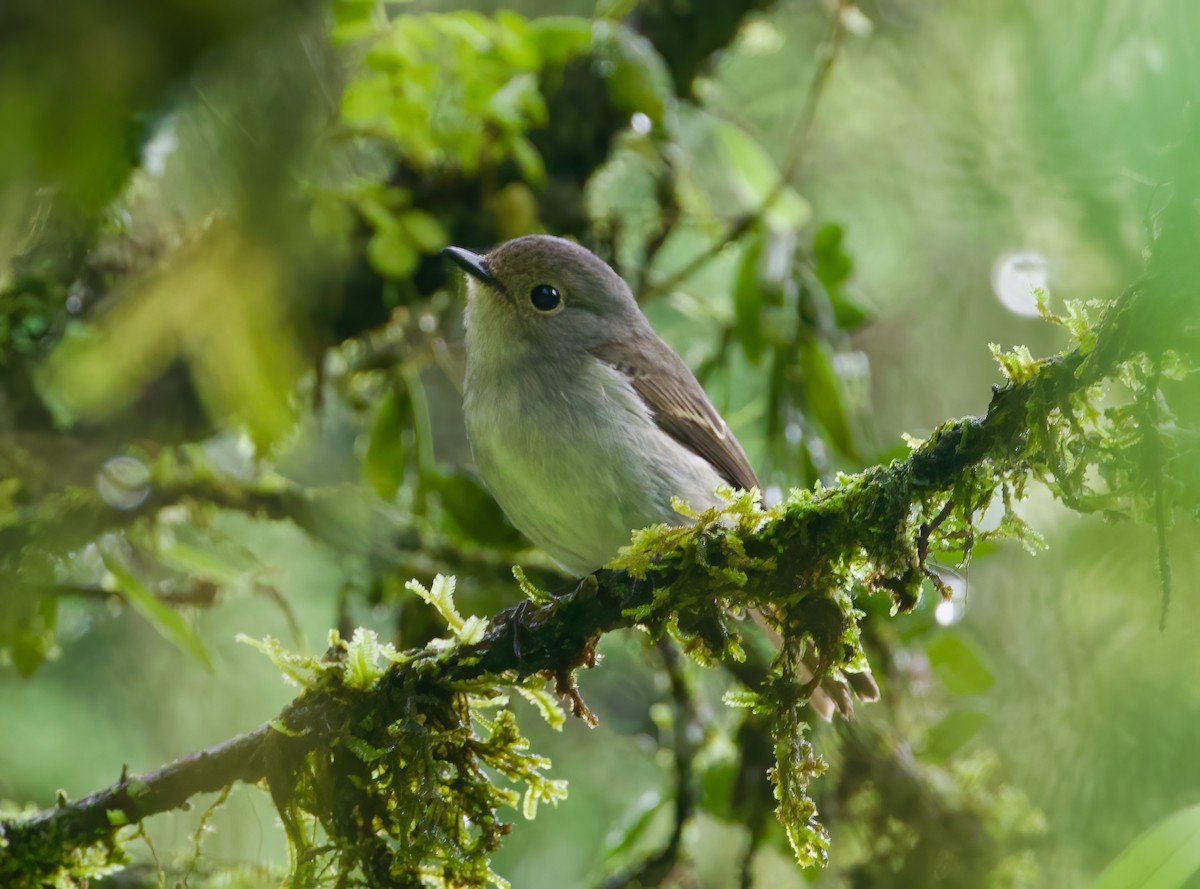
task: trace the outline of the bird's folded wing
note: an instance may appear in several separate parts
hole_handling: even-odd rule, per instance
[[[659,341],[657,349],[646,349],[636,338],[625,342],[607,344],[594,350],[593,355],[627,376],[635,392],[643,399],[658,426],[680,444],[709,461],[723,478],[733,487],[748,490],[759,483],[739,442],[707,397],[692,373],[676,354]],[[646,366],[645,354],[655,355],[658,360],[655,367]]]

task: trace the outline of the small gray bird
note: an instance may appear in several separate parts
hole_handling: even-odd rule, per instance
[[[714,490],[721,481],[745,490],[759,484],[743,450],[684,362],[652,329],[625,282],[605,262],[581,246],[559,238],[536,235],[511,240],[483,256],[454,246],[443,252],[468,273],[465,400],[464,409],[468,438],[481,476],[512,523],[570,573],[581,577],[607,564],[629,540],[634,530],[658,523],[679,524],[683,518],[671,506],[676,496],[698,512],[721,503]],[[828,676],[809,702],[827,720],[836,706],[844,715],[850,712],[849,687]],[[879,693],[869,672],[846,676],[860,697],[872,701]],[[756,611],[755,620],[778,641]]]
[[[631,539],[631,531],[657,523],[677,524],[682,520],[670,503],[677,496],[697,511],[720,503],[713,490],[721,481],[746,490],[759,484],[743,450],[684,362],[653,331],[625,282],[604,261],[577,244],[555,237],[532,235],[508,242],[484,256],[453,246],[444,252],[468,273],[465,403],[466,430],[481,477],[515,526],[566,570],[581,577],[603,566]]]

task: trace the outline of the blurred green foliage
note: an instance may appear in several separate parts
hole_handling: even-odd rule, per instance
[[[1010,379],[1033,372],[1029,359],[1087,339],[1086,300],[1108,301],[1141,277],[1164,291],[1196,280],[1194,105],[1200,90],[1200,10],[1187,0],[781,3],[538,3],[241,3],[14,1],[0,8],[0,657],[0,797],[48,808],[60,786],[71,799],[257,725],[292,696],[233,637],[283,637],[318,685],[327,628],[369,627],[400,649],[445,633],[445,624],[403,584],[454,573],[467,612],[487,615],[515,602],[514,560],[545,590],[565,584],[541,554],[529,551],[472,474],[457,407],[459,299],[436,253],[447,242],[477,247],[542,229],[582,239],[633,282],[654,325],[696,370],[770,488],[804,487],[902,454],[900,433],[926,435],[948,416],[982,412],[996,375],[990,342]],[[1200,504],[1197,376],[1185,354],[1172,364],[1130,367],[1123,386],[1056,415],[1032,445],[1058,456],[1050,490],[1099,518],[1160,520],[1162,536],[1067,515],[1033,487],[985,515],[971,563],[944,551],[937,584],[953,597],[892,622],[881,596],[854,600],[885,702],[801,737],[797,712],[777,740],[753,712],[722,705],[729,679],[665,659],[633,634],[603,640],[604,667],[580,678],[601,729],[521,727],[572,788],[559,810],[508,835],[488,866],[519,886],[601,885],[607,873],[705,885],[973,886],[1128,886],[1165,859],[1180,885],[1197,878],[1181,836],[1200,776],[1189,733],[1197,715],[1194,517],[1162,506]],[[191,885],[275,885],[295,848],[294,872],[324,878],[309,816],[285,799],[283,832],[263,794],[241,787],[222,805],[149,823],[125,885],[157,884],[157,867]],[[766,776],[777,751],[816,770],[827,767],[810,789],[829,833],[829,867],[798,872]],[[449,792],[397,753],[382,797],[357,772],[377,751],[359,748],[353,761],[326,762],[297,792],[307,806],[332,781],[362,806],[323,829],[336,836],[374,806],[391,816],[404,791]],[[475,764],[502,772],[521,735],[506,716],[473,727],[457,697],[438,703],[458,741],[475,732],[480,759],[442,759],[487,797]],[[1034,251],[1049,267],[1048,324],[1006,311],[988,285],[1014,251]],[[378,836],[409,878],[450,837],[389,825]],[[1028,521],[1050,546],[1038,559],[983,539],[996,529],[1030,540]],[[1159,551],[1171,552],[1176,592],[1160,634]],[[810,800],[779,787],[793,825],[808,824]],[[807,91],[834,45],[834,72],[813,98]],[[429,736],[413,729],[403,739],[423,757]],[[488,874],[447,870],[460,883]]]

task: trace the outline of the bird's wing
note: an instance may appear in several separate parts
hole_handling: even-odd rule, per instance
[[[680,444],[709,461],[723,478],[733,487],[747,490],[759,484],[739,442],[707,397],[697,380],[680,358],[660,341],[651,343],[649,354],[666,357],[657,367],[649,368],[644,357],[648,353],[637,339],[607,344],[593,350],[593,355],[626,375],[635,391],[647,405],[657,425]]]

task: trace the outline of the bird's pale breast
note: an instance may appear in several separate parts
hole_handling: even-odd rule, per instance
[[[633,530],[660,522],[676,523],[682,520],[670,505],[675,495],[699,510],[718,502],[713,490],[721,480],[712,466],[659,429],[639,396],[620,372],[589,357],[584,364],[567,372],[550,364],[526,364],[515,374],[474,369],[468,379],[465,413],[468,434],[481,476],[514,525],[566,569],[581,576],[606,564],[629,539]]]

